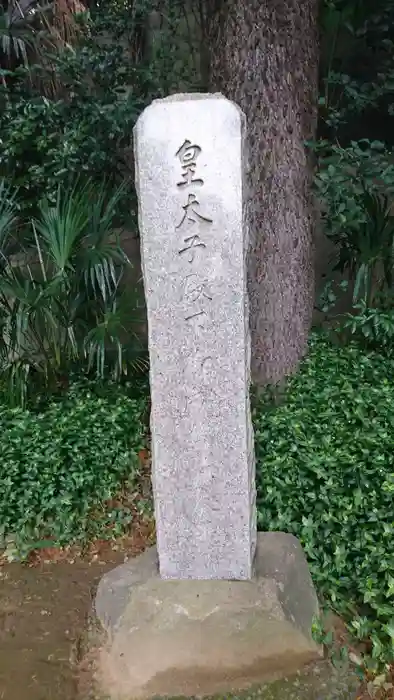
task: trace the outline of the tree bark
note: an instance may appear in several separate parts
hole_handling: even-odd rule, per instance
[[[305,352],[312,318],[314,295],[314,248],[313,244],[314,208],[312,189],[312,160],[304,141],[315,137],[317,118],[318,68],[318,0],[211,0],[211,10],[208,14],[208,39],[211,52],[210,90],[222,92],[242,108],[247,117],[249,150],[248,189],[249,193],[248,214],[250,229],[249,286],[252,351],[252,379],[257,387],[279,382],[294,371]]]

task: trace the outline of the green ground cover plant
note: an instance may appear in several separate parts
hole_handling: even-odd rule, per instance
[[[27,409],[9,407],[5,402],[0,408],[1,456],[0,471],[0,532],[5,540],[12,535],[12,548],[22,555],[39,546],[48,546],[47,539],[61,545],[75,542],[82,543],[95,538],[122,533],[132,517],[128,506],[122,507],[121,494],[132,492],[138,480],[139,451],[146,447],[147,389],[137,392],[135,386],[127,385],[79,379],[72,383],[65,394],[53,397]]]
[[[282,530],[293,533],[300,539],[309,561],[313,578],[320,594],[349,624],[349,629],[360,640],[365,641],[370,666],[393,662],[394,656],[394,553],[392,544],[394,528],[394,360],[389,356],[365,350],[354,344],[343,347],[333,345],[326,336],[313,335],[310,344],[310,350],[297,375],[291,378],[281,405],[268,402],[258,404],[254,416],[257,459],[259,528],[263,530]]]

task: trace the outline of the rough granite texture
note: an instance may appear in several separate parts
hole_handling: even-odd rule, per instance
[[[245,692],[239,692],[235,694],[229,693],[212,696],[203,696],[207,700],[356,700],[360,697],[359,693],[360,681],[356,673],[348,664],[344,664],[339,668],[334,668],[327,660],[308,665],[303,671],[281,679],[275,682],[257,686]],[[111,700],[108,695],[104,696],[93,689],[91,694],[79,696],[79,700]],[[202,696],[187,697],[183,696],[173,696],[170,700],[196,700]],[[157,695],[154,700],[162,700]],[[131,697],[126,700],[133,700]]]
[[[127,700],[160,696],[192,696],[234,692],[295,673],[306,664],[320,659],[321,653],[311,637],[312,618],[318,611],[318,604],[303,551],[296,537],[283,533],[258,533],[255,577],[249,581],[201,580],[162,580],[158,574],[157,555],[154,549],[119,567],[103,578],[98,589],[95,604],[96,614],[105,631],[106,641],[99,652],[97,670],[97,682],[100,692],[113,700]]]
[[[245,207],[244,174],[246,166],[244,148],[245,118],[238,107],[220,95],[178,95],[153,102],[140,117],[135,128],[135,154],[143,271],[148,318],[152,408],[151,418],[153,477],[158,552],[161,577],[167,579],[251,579],[256,539],[255,483],[253,437],[249,405],[250,355],[246,269],[248,238]]]

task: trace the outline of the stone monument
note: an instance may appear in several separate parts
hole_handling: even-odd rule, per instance
[[[179,95],[156,101],[142,113],[135,130],[136,173],[143,270],[148,316],[152,406],[151,418],[153,483],[158,545],[106,575],[100,583],[95,602],[95,612],[107,636],[98,660],[97,683],[106,696],[118,700],[157,696],[200,695],[237,690],[291,673],[321,654],[311,637],[312,618],[319,608],[302,547],[293,536],[282,533],[260,533],[256,539],[256,517],[253,436],[249,402],[249,368],[250,354],[246,282],[247,218],[245,119],[238,107],[220,95]]]
[[[155,102],[141,115],[135,130],[136,167],[143,274],[148,315],[152,408],[151,423],[154,495],[158,551],[161,577],[173,579],[251,579],[256,542],[256,518],[253,434],[249,406],[249,378],[250,350],[246,282],[247,225],[244,208],[244,118],[242,112],[228,100],[196,95],[186,99],[182,96]]]

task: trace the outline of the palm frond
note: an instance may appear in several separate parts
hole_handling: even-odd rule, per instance
[[[59,191],[55,205],[41,202],[37,216],[31,223],[31,234],[20,241],[14,230],[18,225],[17,206],[12,192],[0,183],[0,250],[3,263],[0,267],[0,376],[22,401],[27,394],[27,384],[37,375],[47,387],[77,363],[102,376],[109,372],[116,380],[126,373],[146,371],[148,361],[146,345],[141,339],[142,308],[139,295],[122,285],[123,270],[129,263],[113,231],[112,223],[116,214],[116,205],[122,195],[121,189],[109,194],[104,188],[95,189],[92,183],[78,184],[67,192]],[[20,255],[14,256],[15,245]]]
[[[17,199],[16,201],[17,192],[3,180],[0,183],[0,256],[3,257],[6,253],[13,238],[18,221],[17,206]]]
[[[89,213],[84,196],[84,189],[78,191],[76,185],[71,191],[63,191],[60,187],[58,188],[56,204],[52,205],[48,200],[42,201],[39,206],[39,216],[33,222],[40,235],[45,247],[44,252],[55,267],[56,271],[64,271],[71,264],[77,248],[79,247],[89,225]]]

